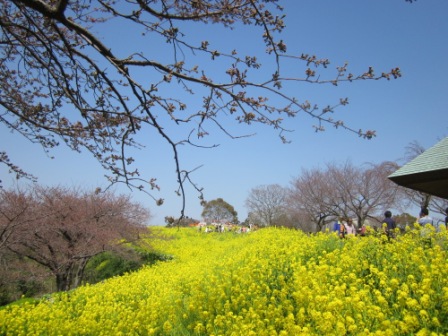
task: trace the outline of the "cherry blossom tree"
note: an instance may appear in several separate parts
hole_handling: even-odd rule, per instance
[[[54,275],[58,290],[66,290],[78,286],[82,281],[84,269],[89,259],[103,251],[114,249],[117,245],[137,241],[142,233],[147,233],[149,229],[145,226],[149,216],[149,212],[137,203],[131,202],[129,196],[116,196],[110,192],[97,193],[83,191],[79,189],[58,187],[36,187],[26,192],[0,190],[0,233],[2,237],[2,248],[33,261],[44,267]]]
[[[319,232],[331,221],[338,216],[335,206],[334,197],[334,193],[331,178],[326,172],[316,168],[309,170],[303,169],[300,175],[291,182],[290,192],[288,198],[288,211],[296,216],[303,218],[302,222],[313,223]]]

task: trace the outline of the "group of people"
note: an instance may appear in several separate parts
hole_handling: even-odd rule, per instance
[[[364,237],[366,229],[364,225],[360,228],[356,228],[351,218],[339,218],[334,224],[333,231],[337,232],[342,239],[348,236],[360,235]],[[423,227],[427,224],[431,224],[437,231],[448,228],[448,208],[444,211],[446,212],[445,223],[437,222],[431,217],[430,218],[428,208],[423,207],[420,212],[417,222]],[[384,218],[382,221],[382,227],[389,240],[390,239],[395,237],[397,225],[394,219],[393,219],[391,211],[387,210],[384,214]]]
[[[206,232],[204,233],[217,232],[222,233],[226,232],[243,233],[247,233],[258,228],[254,224],[250,224],[247,226],[240,226],[232,224],[228,224],[218,223],[207,224],[206,222],[201,222],[197,224],[197,228],[199,232]]]

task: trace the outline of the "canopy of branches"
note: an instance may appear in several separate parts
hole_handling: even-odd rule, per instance
[[[121,244],[138,240],[141,234],[148,231],[145,225],[149,217],[149,212],[138,204],[131,202],[128,196],[116,196],[111,193],[98,193],[60,187],[46,188],[36,186],[28,191],[0,189],[0,260],[3,252],[13,253],[22,258],[27,258],[46,268],[55,278],[58,290],[66,290],[79,284],[82,278],[85,265],[90,258],[106,250],[110,250]]]
[[[307,231],[321,231],[328,224],[338,218],[354,218],[360,226],[368,219],[374,223],[382,218],[384,211],[390,209],[399,209],[408,200],[403,190],[387,178],[389,174],[397,169],[397,164],[392,162],[383,162],[379,164],[366,164],[360,167],[353,165],[350,161],[343,164],[328,163],[325,168],[303,169],[301,174],[292,180],[289,188],[283,188],[277,185],[260,186],[252,189],[246,201],[246,205],[253,221],[258,224],[265,225],[281,225],[292,226]]]
[[[387,79],[401,77],[399,68],[377,74],[372,67],[359,74],[350,73],[347,63],[336,67],[336,74],[325,78],[325,69],[331,65],[328,59],[295,52],[289,53],[287,45],[280,35],[284,27],[284,16],[278,0],[192,1],[154,0],[149,1],[80,1],[0,0],[1,45],[0,50],[0,123],[50,151],[62,142],[75,151],[86,150],[94,156],[108,173],[109,183],[123,183],[151,194],[151,189],[160,188],[155,178],[135,165],[132,149],[142,147],[150,131],[171,148],[174,159],[174,170],[179,187],[178,193],[185,198],[184,183],[190,181],[202,196],[202,191],[190,178],[191,170],[184,169],[179,158],[180,145],[204,146],[213,147],[217,144],[200,142],[216,128],[234,139],[233,125],[261,123],[278,130],[281,140],[286,141],[283,120],[301,113],[309,115],[317,131],[323,130],[326,124],[342,128],[366,138],[374,137],[376,132],[347,126],[345,122],[334,118],[334,108],[349,103],[346,98],[321,107],[287,94],[282,88],[300,83],[337,85],[340,81]],[[213,41],[203,40],[197,34],[207,22],[231,29],[243,29],[254,25],[265,47],[250,54],[240,54],[238,50],[218,50],[213,47]],[[141,43],[115,43],[101,34],[118,26],[121,36],[140,36]],[[0,151],[0,161],[19,177],[35,178],[31,173],[11,161],[7,151]],[[297,62],[298,73],[283,73],[284,60]],[[196,106],[187,106],[185,97],[195,95]],[[261,66],[259,54],[264,54],[271,60]],[[162,204],[164,199],[157,199],[156,204]],[[217,62],[219,67],[208,67]]]

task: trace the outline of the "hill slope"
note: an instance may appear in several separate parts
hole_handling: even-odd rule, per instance
[[[430,244],[421,238],[418,232],[410,232],[389,243],[383,236],[371,236],[341,240],[333,234],[325,233],[309,236],[299,231],[271,228],[245,234],[198,233],[195,229],[180,229],[163,229],[172,239],[155,241],[154,245],[162,252],[174,255],[172,260],[94,285],[81,287],[71,292],[58,294],[36,304],[26,302],[8,306],[0,311],[0,333],[7,335],[248,335],[388,335],[412,334],[429,335],[431,331],[442,335],[448,332],[448,265],[446,252],[447,232],[436,233]]]

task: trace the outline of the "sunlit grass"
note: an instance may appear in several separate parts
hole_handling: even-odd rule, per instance
[[[193,229],[162,229],[174,239],[153,242],[159,251],[174,256],[172,260],[91,286],[85,286],[71,292],[54,295],[38,303],[26,302],[9,306],[0,311],[0,333],[7,335],[430,335],[445,335],[448,331],[448,270],[446,250],[448,238],[446,232],[432,233],[432,239],[422,238],[418,229],[389,242],[385,236],[371,236],[341,240],[334,234],[324,233],[308,236],[300,231],[271,228],[245,234],[200,233]]]

